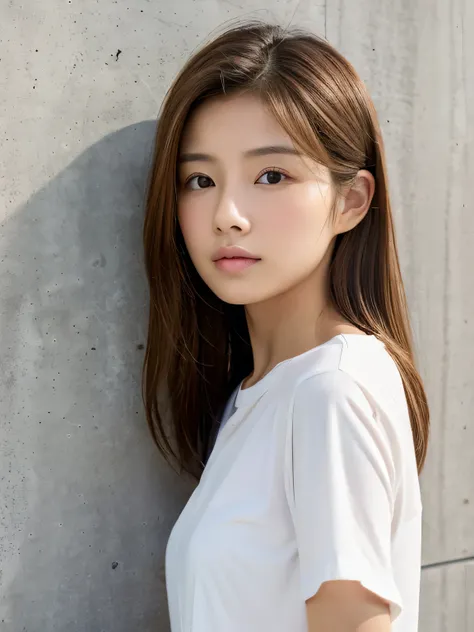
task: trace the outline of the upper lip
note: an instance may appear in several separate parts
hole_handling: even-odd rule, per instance
[[[239,246],[228,246],[219,248],[215,253],[212,258],[213,262],[223,258],[235,258],[239,257],[241,258],[260,259],[243,248]]]

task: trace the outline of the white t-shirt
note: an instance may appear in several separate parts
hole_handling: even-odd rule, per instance
[[[278,364],[256,384],[236,392],[235,411],[221,428],[200,481],[173,528],[166,549],[166,583],[172,632],[307,632],[306,601],[315,594],[324,581],[339,579],[355,580],[390,603],[392,632],[416,632],[418,628],[422,507],[412,434],[405,395],[398,369],[382,343],[374,336],[341,333],[322,345]]]

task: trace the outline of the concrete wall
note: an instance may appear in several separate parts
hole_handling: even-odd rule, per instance
[[[428,462],[422,480],[424,503],[424,545],[420,632],[467,632],[474,624],[474,476],[472,411],[474,407],[474,203],[474,42],[474,3],[460,0],[311,0],[271,2],[210,0],[102,2],[88,0],[0,3],[0,509],[0,631],[5,632],[116,632],[169,630],[162,559],[169,532],[193,485],[180,479],[161,461],[147,433],[139,392],[146,327],[146,294],[140,242],[144,191],[156,115],[165,90],[188,54],[216,27],[233,17],[254,16],[305,25],[324,35],[354,63],[372,92],[385,134],[400,247],[420,363],[432,407],[432,437]]]

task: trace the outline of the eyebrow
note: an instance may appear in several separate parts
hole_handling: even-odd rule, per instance
[[[262,156],[277,154],[284,154],[289,155],[302,156],[301,152],[292,147],[283,145],[272,145],[251,149],[242,153],[245,158],[251,157]],[[212,162],[214,163],[218,161],[214,156],[203,153],[181,153],[178,159],[178,164],[182,164],[197,161]]]

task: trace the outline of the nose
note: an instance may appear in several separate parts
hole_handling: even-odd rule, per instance
[[[250,222],[243,210],[241,206],[237,205],[233,196],[226,194],[221,197],[217,205],[214,216],[214,231],[219,234],[223,234],[234,231],[241,233],[247,233],[250,229]]]

